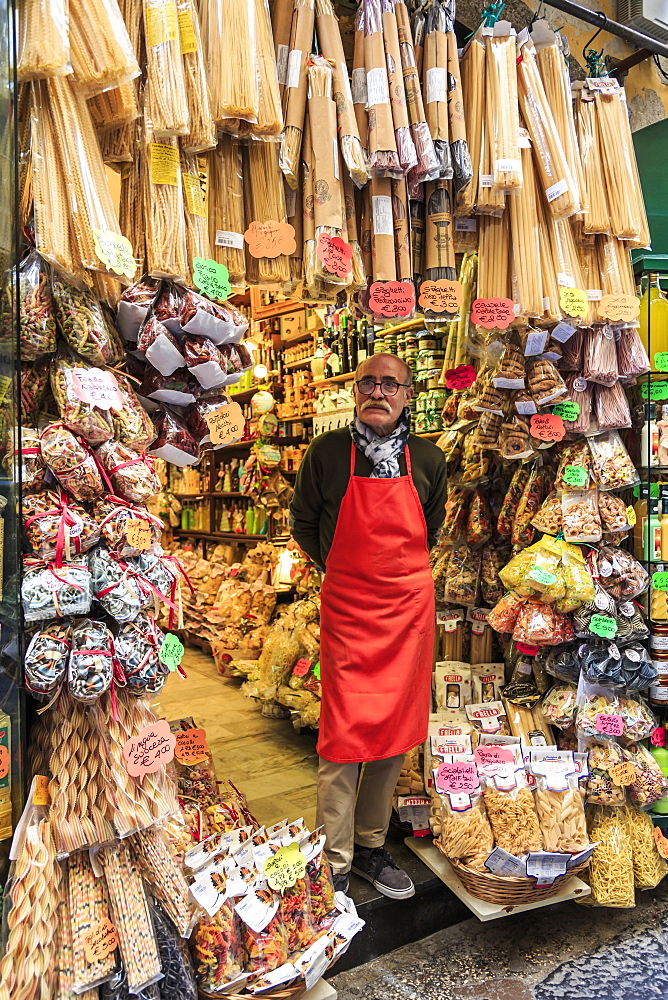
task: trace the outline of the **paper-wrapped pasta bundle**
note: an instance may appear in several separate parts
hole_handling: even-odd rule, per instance
[[[187,152],[199,152],[216,147],[216,130],[212,112],[197,7],[194,0],[177,0],[180,47],[183,59],[183,72],[189,119],[189,130],[182,143],[182,148]]]
[[[313,0],[298,0],[294,11],[287,72],[286,87],[283,100],[284,104],[285,131],[281,145],[280,166],[290,187],[296,187],[303,138],[304,120],[307,96],[307,86],[306,65],[312,42],[315,16]]]
[[[352,95],[353,107],[361,143],[366,156],[368,152],[367,84],[365,61],[364,34],[365,13],[364,4],[360,3],[355,20],[355,28],[352,79]]]
[[[389,90],[383,33],[381,0],[363,0],[364,14],[364,45],[367,92],[367,112],[374,127],[368,130],[369,150],[369,170],[374,176],[400,179],[403,173],[397,152]]]
[[[68,7],[67,0],[24,0],[19,7],[18,23],[19,27],[17,75],[20,83],[55,75],[66,75],[72,72],[68,26]]]
[[[429,280],[452,279],[456,278],[453,233],[454,225],[452,211],[452,184],[444,179],[425,184],[425,275]]]
[[[406,183],[403,179],[399,181],[391,181],[392,197],[393,221],[395,252],[395,260],[397,279],[401,281],[410,281],[412,277],[412,267],[410,241],[408,204],[407,197]]]
[[[448,46],[447,61],[449,135],[455,192],[469,185],[472,177],[472,164],[467,139],[467,133],[465,120],[458,43],[454,28],[454,13],[455,9],[454,4],[448,8],[447,29],[447,42]]]
[[[394,228],[392,206],[392,186],[390,178],[383,178],[372,175],[370,188],[372,216],[371,225],[372,239],[373,277],[374,281],[396,280],[396,268],[394,248]]]
[[[277,76],[281,102],[283,98],[287,76],[287,70],[290,38],[292,29],[293,7],[293,0],[276,0],[271,9],[271,26],[274,43],[274,51],[277,69]]]
[[[448,25],[445,7],[438,2],[433,2],[426,6],[426,16],[424,36],[424,52],[422,72],[423,90],[427,121],[439,164],[439,177],[449,180],[453,175],[449,137],[449,123],[447,99],[448,43],[447,33]]]
[[[176,138],[156,139],[148,130],[145,134],[146,141],[142,153],[142,182],[145,211],[147,270],[152,277],[161,277],[185,280],[188,270],[186,248],[184,210],[178,142]]]
[[[417,154],[410,130],[400,48],[398,27],[394,0],[381,0],[383,32],[391,107],[394,125],[397,152],[402,169],[406,173],[418,164]]]
[[[91,97],[105,90],[120,86],[139,76],[140,71],[133,46],[116,0],[69,0],[69,35],[73,73],[78,90],[82,96]]]
[[[402,69],[411,133],[417,156],[418,163],[411,176],[415,176],[418,180],[435,178],[440,172],[440,166],[426,118],[419,73],[417,67],[408,11],[404,0],[395,0],[394,8],[398,31]]]
[[[231,283],[238,286],[244,284],[246,269],[244,247],[244,214],[241,147],[238,140],[222,134],[216,149],[209,156],[209,239],[214,260],[227,267]]]

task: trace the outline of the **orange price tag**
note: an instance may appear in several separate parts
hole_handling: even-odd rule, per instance
[[[613,322],[630,322],[639,316],[640,310],[640,300],[636,295],[621,294],[617,295],[607,294],[601,299],[599,310],[600,314],[607,319]]]
[[[132,547],[141,551],[146,551],[151,547],[152,541],[152,537],[150,525],[146,521],[141,518],[130,518],[126,524],[126,531],[127,541]]]
[[[668,839],[663,835],[662,830],[658,827],[654,827],[654,837],[656,846],[659,853],[662,857],[668,859]]]
[[[271,220],[266,222],[252,222],[244,234],[251,256],[258,258],[264,257],[273,258],[283,254],[290,256],[296,252],[295,230],[292,225]]]
[[[399,316],[407,316],[412,312],[415,306],[415,295],[412,283],[408,281],[374,281],[370,287],[369,306],[375,315],[391,318]]]
[[[476,299],[472,305],[471,321],[475,325],[489,330],[496,329],[505,331],[515,318],[515,313],[512,300],[508,298],[492,298],[488,299]]]
[[[173,760],[176,741],[176,736],[171,733],[168,722],[163,719],[143,728],[137,735],[126,741],[122,751],[126,769],[131,776],[138,777],[145,774],[157,772],[163,764]]]
[[[531,417],[530,426],[532,436],[543,441],[561,441],[565,435],[565,429],[562,417],[555,414],[536,414]]]
[[[240,405],[236,402],[231,402],[207,413],[206,420],[209,430],[211,441],[214,445],[230,443],[239,439],[243,436],[245,421]]]
[[[624,762],[614,765],[609,769],[609,773],[614,783],[620,786],[627,786],[633,784],[637,779],[637,770],[635,765],[631,762]]]
[[[184,731],[178,731],[175,733],[176,739],[176,743],[174,755],[179,762],[191,766],[201,762],[206,759],[209,753],[206,737],[206,733],[204,729],[192,729]]]
[[[101,961],[118,947],[118,937],[114,926],[108,918],[104,919],[94,924],[82,939],[86,961],[91,964]]]
[[[0,744],[0,780],[6,777],[9,772],[10,766],[10,754],[8,748]]]
[[[463,290],[460,282],[443,279],[439,279],[435,281],[424,281],[420,286],[419,304],[423,309],[438,313],[444,313],[454,314],[458,312],[463,300]]]

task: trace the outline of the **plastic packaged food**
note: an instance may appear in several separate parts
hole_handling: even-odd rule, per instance
[[[128,379],[120,374],[116,378],[118,390],[122,398],[123,403],[120,409],[112,411],[115,438],[123,445],[139,452],[146,450],[155,438],[155,429],[150,417],[140,402]]]
[[[213,917],[205,916],[201,917],[193,933],[193,949],[199,986],[206,992],[220,991],[226,984],[238,978],[244,970],[244,948],[240,928],[240,922],[230,901],[224,903]]]
[[[137,349],[145,354],[147,361],[163,375],[167,376],[172,374],[175,370],[184,366],[185,358],[175,337],[155,316],[149,315],[139,330],[137,345]]]
[[[641,699],[619,698],[619,712],[622,718],[624,726],[623,735],[626,740],[636,742],[648,738],[658,722],[647,706]]]
[[[128,500],[138,503],[144,503],[161,490],[160,480],[155,470],[153,459],[149,456],[141,456],[117,441],[103,443],[97,450],[98,457],[110,478],[116,494]]]
[[[602,742],[588,739],[586,746],[588,753],[589,776],[587,780],[586,798],[588,803],[607,806],[619,806],[624,804],[626,799],[624,788],[616,783],[610,774],[610,769],[623,762],[622,750],[615,742],[609,741]]]
[[[146,318],[160,286],[159,281],[148,278],[143,279],[124,289],[117,306],[117,325],[123,337],[129,341],[137,341],[140,328]]]
[[[613,330],[608,326],[596,326],[585,333],[582,377],[589,381],[605,386],[612,386],[617,381],[619,374]]]
[[[124,558],[137,555],[143,550],[136,547],[128,542],[128,531],[129,523],[138,519],[150,528],[152,546],[159,543],[162,535],[163,525],[161,519],[142,508],[133,505],[113,496],[106,496],[95,501],[93,512],[99,525],[102,542],[108,550]]]
[[[71,647],[70,637],[71,627],[69,623],[54,621],[41,628],[32,636],[25,655],[24,672],[26,686],[39,700],[51,699],[61,686],[66,676],[69,651]]]
[[[180,321],[182,330],[187,333],[206,338],[215,345],[237,344],[248,328],[248,323],[242,315],[228,303],[222,305],[211,301],[193,291],[187,291],[181,300]]]
[[[198,995],[197,982],[187,940],[180,935],[161,907],[154,903],[149,896],[149,907],[153,929],[157,943],[161,969],[163,978],[159,980],[158,986],[161,1000],[197,1000]]]
[[[24,574],[21,586],[22,604],[26,621],[40,621],[56,617],[60,618],[72,615],[84,615],[88,613],[92,599],[91,578],[87,565],[78,563],[68,563],[58,567],[51,563],[47,564],[39,560],[27,558],[24,561]]]
[[[610,532],[627,531],[629,528],[626,506],[622,498],[610,492],[600,492],[598,495],[598,506],[603,530]]]
[[[86,551],[96,544],[100,536],[100,528],[81,505],[67,502],[67,495],[48,492],[37,494],[29,494],[23,497],[22,507],[24,536],[33,554],[44,560],[71,561],[74,556]]]
[[[480,489],[476,489],[469,505],[466,532],[466,542],[473,547],[479,547],[483,545],[490,539],[492,532],[491,512],[487,499]]]
[[[497,533],[503,538],[510,539],[512,532],[514,515],[530,476],[530,470],[520,466],[514,473],[503,501],[497,521]]]
[[[90,500],[104,492],[102,479],[93,454],[76,436],[61,423],[47,425],[40,437],[40,451],[42,459],[64,488],[78,501]]]
[[[613,739],[614,735],[610,733],[603,733],[599,728],[598,715],[619,715],[620,703],[618,698],[611,692],[605,692],[601,687],[592,687],[588,693],[584,691],[578,703],[576,718],[576,732],[579,738],[594,737],[601,739]]]
[[[527,597],[522,597],[511,591],[502,596],[493,609],[488,613],[487,620],[489,625],[496,631],[502,633],[510,633],[514,630],[517,619],[527,600]]]
[[[654,825],[649,815],[637,809],[627,806],[624,811],[627,832],[630,838],[632,847],[633,866],[635,885],[639,888],[655,888],[668,872],[668,864],[664,858],[659,855],[654,837]]]
[[[485,861],[494,848],[494,837],[487,815],[484,801],[480,788],[470,796],[470,806],[462,810],[452,808],[448,794],[439,795],[441,830],[438,841],[447,857],[451,858],[469,867],[483,869]]]
[[[50,284],[48,266],[36,251],[32,251],[21,263],[19,269],[20,331],[22,361],[29,361],[54,351],[56,346],[56,327],[53,302]],[[5,290],[6,302],[3,298],[3,311],[13,309],[11,290],[12,286],[8,284]]]
[[[169,376],[164,376],[151,366],[147,365],[143,383],[140,390],[142,396],[173,405],[186,406],[194,402],[201,392],[201,386],[187,368],[176,369]]]
[[[561,495],[556,491],[552,491],[544,501],[540,508],[531,521],[532,526],[542,532],[555,536],[562,530],[562,506]]]
[[[93,366],[116,365],[125,355],[120,337],[111,319],[107,317],[97,298],[86,289],[79,289],[57,277],[53,280],[53,300],[58,330],[71,349]]]
[[[487,544],[482,548],[481,569],[481,595],[485,605],[492,606],[502,599],[505,590],[499,575],[500,571],[507,562],[509,554],[509,549],[500,548],[491,544]]]
[[[562,729],[572,725],[575,717],[577,700],[577,688],[569,684],[557,684],[544,696],[541,705],[542,712],[547,722]]]
[[[593,853],[590,869],[590,882],[593,900],[601,906],[628,908],[635,906],[633,857],[631,840],[627,831],[624,814],[621,810],[609,809],[599,805],[589,814],[587,825],[591,842],[599,842]]]
[[[201,386],[205,389],[219,388],[228,383],[239,380],[233,368],[232,373],[229,377],[227,361],[222,351],[205,338],[187,336],[183,344],[183,351],[187,368],[194,375]]]
[[[245,966],[247,972],[256,973],[260,971],[267,973],[276,969],[288,960],[288,935],[279,916],[274,916],[262,931],[256,932],[244,924],[243,931],[244,944],[247,956]]]
[[[311,910],[316,928],[322,928],[328,926],[338,912],[336,908],[335,893],[331,871],[323,850],[321,850],[307,865],[307,873],[311,906]]]
[[[158,627],[153,619],[143,614],[139,614],[136,619],[121,626],[115,638],[115,651],[124,673],[128,691],[138,696],[146,694],[155,695],[163,688],[169,670],[159,659],[159,651],[165,635]]]
[[[84,703],[91,704],[104,694],[111,686],[113,675],[114,643],[112,634],[103,622],[85,618],[74,625],[71,636],[71,649],[69,662],[68,679],[69,690],[73,698]]]
[[[594,404],[594,409],[599,431],[630,428],[632,424],[631,412],[625,392],[619,381],[610,387],[598,385],[595,389]]]
[[[61,350],[50,368],[51,389],[63,423],[73,432],[81,435],[89,444],[96,446],[114,437],[113,424],[109,409],[104,409],[83,400],[77,373],[85,373],[91,369],[84,361],[78,362]]]
[[[639,482],[639,476],[617,431],[609,431],[604,434],[598,435],[587,439],[591,457],[591,464],[592,474],[597,484],[601,490],[613,490],[628,486],[632,486]]]
[[[550,788],[551,775],[544,776],[539,775],[536,780],[536,790],[535,803],[545,850],[552,852],[564,852],[577,853],[585,849],[589,844],[583,800],[578,787],[577,776],[571,775],[568,779],[568,786],[566,790]]]
[[[600,586],[609,594],[616,599],[629,598],[635,598],[646,590],[649,585],[649,575],[642,565],[629,553],[617,547],[605,545],[600,548],[597,559]]]
[[[315,927],[311,913],[308,879],[304,878],[296,881],[295,885],[282,892],[279,907],[279,914],[287,935],[288,955],[305,950],[311,942],[315,934]]]
[[[156,456],[181,467],[198,463],[200,456],[200,449],[185,423],[171,410],[165,408],[155,417],[155,428],[158,436],[150,448],[150,453]]]
[[[594,543],[600,541],[602,533],[601,521],[599,516],[596,490],[586,491],[563,491],[562,496],[563,531],[565,540],[569,542],[583,542]]]
[[[477,606],[480,581],[481,553],[472,551],[467,544],[462,544],[453,549],[447,570],[443,588],[443,600],[457,604],[473,607]]]
[[[531,524],[532,519],[539,509],[548,490],[549,482],[548,478],[542,470],[534,469],[531,473],[520,498],[514,514],[511,538],[513,545],[522,546],[530,545],[535,536],[535,532]]]
[[[668,779],[663,773],[658,763],[646,747],[638,743],[627,748],[622,748],[623,759],[634,765],[636,773],[635,778],[627,787],[630,800],[638,809],[648,809],[654,802],[668,794]]]
[[[107,613],[118,622],[125,622],[134,620],[142,609],[153,599],[147,586],[142,586],[140,574],[131,570],[126,563],[116,559],[102,546],[98,546],[89,556],[89,563],[92,580],[93,591],[96,599]]]
[[[543,358],[529,363],[528,368],[528,387],[537,406],[544,406],[553,400],[563,396],[566,392],[566,385],[555,366],[548,360]]]
[[[555,483],[556,489],[567,489],[571,488],[571,484],[566,481],[566,470],[573,466],[579,469],[583,469],[587,474],[587,479],[581,486],[587,487],[591,473],[591,458],[586,441],[579,441],[566,445],[563,449],[560,460]]]
[[[564,615],[560,614],[553,606],[544,604],[540,600],[529,599],[518,617],[513,633],[513,639],[517,642],[521,641],[533,645],[553,645],[569,641],[573,636],[573,629],[569,619]]]
[[[498,778],[481,776],[481,781],[487,815],[493,832],[496,845],[506,851],[516,856],[543,849],[543,841],[534,800],[534,796],[527,784],[523,767],[520,771],[515,771],[516,787],[511,789],[497,787]]]

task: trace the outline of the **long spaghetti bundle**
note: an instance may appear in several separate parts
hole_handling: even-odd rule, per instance
[[[468,145],[464,111],[458,43],[454,29],[454,12],[448,22],[447,38],[448,42],[448,100],[449,133],[455,192],[469,185],[472,177],[472,167]]]
[[[496,135],[498,111],[490,99],[490,69],[492,57],[489,32],[494,29],[480,27],[474,40],[479,39],[485,50],[485,69],[484,73],[485,95],[483,102],[484,114],[481,136],[481,151],[478,189],[476,203],[476,213],[501,216],[505,207],[505,192],[499,187],[494,185],[494,174],[496,158]]]
[[[256,135],[279,136],[283,129],[283,119],[273,40],[272,36],[270,15],[267,0],[254,0],[255,14],[255,39],[258,74],[259,98],[257,123],[248,126],[248,130]]]
[[[367,104],[367,81],[365,63],[364,34],[364,25],[365,17],[364,4],[360,3],[355,20],[355,26],[352,79],[352,95],[353,107],[361,143],[364,151],[368,152],[368,127]]]
[[[394,0],[381,0],[382,10],[383,37],[385,48],[389,88],[397,152],[402,169],[406,173],[418,164],[417,154],[410,130],[401,57],[398,27]]]
[[[369,120],[369,171],[377,177],[393,177],[398,179],[404,175],[397,152],[389,90],[383,33],[381,0],[363,0],[364,14],[364,45],[367,91],[367,109]]]
[[[635,283],[629,251],[625,243],[611,235],[596,235],[596,251],[601,279],[601,287],[603,294],[618,294],[635,295]]]
[[[134,127],[134,154],[131,162],[122,164],[121,171],[121,187],[119,207],[119,219],[122,233],[131,243],[138,265],[138,273],[142,274],[144,269],[145,251],[145,239],[143,189],[141,178],[141,146],[142,126],[137,123]]]
[[[285,131],[281,146],[280,167],[291,187],[296,187],[302,141],[307,94],[306,65],[312,42],[315,17],[314,0],[297,0],[294,11],[284,102]]]
[[[68,26],[68,9],[67,0],[24,0],[19,7],[18,25],[19,29],[17,74],[19,83],[55,75],[66,75],[72,72]]]
[[[461,75],[463,103],[472,173],[470,183],[459,189],[456,196],[455,212],[459,216],[466,216],[472,214],[477,202],[481,163],[481,154],[484,111],[485,75],[485,50],[480,36],[477,32],[463,54],[461,62]]]
[[[339,26],[331,0],[316,0],[315,8],[317,33],[321,52],[327,59],[333,62],[333,82],[337,113],[339,142],[342,155],[348,171],[357,186],[361,187],[368,181],[368,174],[353,105],[353,99]]]
[[[177,0],[177,8],[180,45],[183,61],[184,82],[189,116],[189,131],[182,143],[182,148],[187,152],[199,152],[212,148],[216,145],[216,130],[212,112],[197,7],[193,0]]]
[[[433,0],[426,9],[426,18],[424,40],[424,53],[422,73],[426,117],[436,154],[439,161],[439,174],[441,178],[448,179],[452,177],[453,169],[451,159],[449,137],[449,122],[447,98],[448,46],[446,13],[438,0]]]
[[[367,276],[373,276],[373,230],[372,232],[373,221],[371,188],[368,184],[362,191],[359,200],[361,204],[361,208],[359,216],[360,220],[360,244],[365,272]]]
[[[128,125],[140,116],[134,80],[121,86],[97,95],[88,101],[88,105],[93,123],[99,134]]]
[[[392,200],[396,274],[399,281],[410,281],[412,277],[412,268],[410,238],[410,221],[406,185],[403,179],[399,181],[392,181]]]
[[[543,312],[542,317],[543,323],[554,322],[562,318],[559,302],[559,287],[557,283],[557,274],[553,258],[552,243],[550,237],[551,217],[544,202],[540,185],[536,176],[535,181],[536,203],[538,222],[540,257],[540,265],[542,280]]]
[[[425,184],[425,275],[428,280],[451,279],[456,277],[453,233],[454,225],[452,210],[452,185],[445,178]]]
[[[89,97],[111,88],[118,87],[140,75],[140,71],[130,38],[116,0],[69,0],[69,38],[74,79],[82,95]]]
[[[485,36],[486,62],[486,101],[490,103],[492,110],[490,144],[494,144],[491,166],[493,188],[502,191],[514,190],[522,185],[521,162],[518,144],[519,123],[518,110],[518,85],[515,46],[515,32],[507,22],[499,21],[494,27],[493,34]]]
[[[395,0],[394,7],[398,30],[403,76],[411,134],[417,155],[418,165],[413,172],[419,180],[434,179],[441,171],[429,128],[426,119],[419,74],[417,67],[408,11],[404,0]]]
[[[649,242],[649,231],[630,128],[624,87],[611,92],[597,93],[595,104],[600,129],[602,158],[605,171],[604,180],[609,193],[610,211],[610,220],[612,231],[618,238],[628,240],[633,247],[646,246]]]
[[[239,141],[227,135],[221,135],[216,149],[209,154],[209,236],[213,259],[227,267],[232,285],[244,285],[246,269],[243,234],[245,230],[241,147]]]
[[[552,260],[557,279],[557,285],[561,288],[569,288],[585,289],[585,284],[580,265],[580,260],[571,225],[569,219],[555,219],[546,211],[546,220],[549,241],[551,245]],[[593,318],[593,307],[591,301],[585,316],[576,319],[576,325],[590,326]]]
[[[314,197],[314,178],[313,155],[311,141],[310,120],[308,110],[305,117],[304,132],[304,139],[301,152],[302,164],[302,213],[303,267],[304,285],[309,294],[315,297],[316,293],[316,266],[317,262],[315,232]]]
[[[143,0],[147,70],[144,110],[147,128],[151,129],[156,139],[188,134],[190,122],[178,26],[176,0]]]
[[[481,216],[480,221],[480,241],[478,267],[478,295],[481,299],[494,297],[511,298],[508,220],[508,214],[506,210],[502,216]]]
[[[610,226],[610,212],[603,168],[599,131],[594,97],[587,91],[580,89],[577,93],[576,109],[579,145],[582,168],[583,185],[586,193],[585,197],[588,210],[583,222],[585,234],[608,233]]]
[[[209,82],[213,115],[219,125],[225,124],[227,119],[234,123],[240,119],[252,123],[257,123],[259,107],[259,90],[255,46],[255,21],[253,0],[201,0],[199,7],[203,46]]]
[[[586,243],[578,243],[578,251],[583,283],[583,289],[587,292],[588,300],[595,302],[602,297],[602,283],[598,257],[597,252],[596,243],[591,239]]]
[[[181,152],[181,176],[183,187],[185,228],[187,259],[191,268],[195,256],[208,260],[211,256],[205,195],[206,183],[203,184],[202,172],[206,181],[206,160],[201,157],[201,166],[196,155]]]
[[[523,31],[519,41],[517,72],[520,109],[531,138],[539,176],[551,214],[556,218],[564,218],[574,214],[580,207],[576,200],[575,187],[555,122],[536,63],[535,48]]]
[[[411,199],[409,205],[411,241],[411,252],[413,271],[413,282],[418,289],[424,277],[424,251],[425,229],[425,206],[424,197],[422,200]]]
[[[136,141],[136,130],[132,121],[123,126],[102,132],[98,131],[102,156],[105,163],[120,162],[130,162],[133,157]],[[120,0],[119,7],[130,38],[137,61],[141,65],[145,60],[143,50],[143,17],[142,0]],[[140,100],[141,81],[138,76],[132,83],[138,108],[143,107],[143,98]]]
[[[243,151],[244,171],[244,193],[247,223],[272,221],[285,222],[287,217],[283,184],[278,162],[278,153],[277,144],[272,142],[255,141],[250,143]],[[289,256],[281,255],[274,258],[256,258],[247,254],[247,279],[250,284],[284,284],[290,281]]]
[[[48,102],[41,109],[42,114],[51,114],[54,125],[54,136],[59,153],[62,171],[68,192],[72,226],[83,266],[93,270],[107,270],[95,251],[94,230],[121,233],[99,148],[86,102],[81,93],[72,86],[67,77],[51,77],[45,83]]]
[[[512,241],[513,270],[516,276],[517,290],[515,301],[519,306],[519,315],[525,317],[537,317],[543,314],[542,295],[542,282],[540,266],[540,251],[536,202],[534,169],[532,159],[532,152],[527,139],[520,149],[522,164],[523,184],[521,189],[513,196],[508,199]]]
[[[174,138],[157,138],[147,129],[141,163],[143,195],[145,209],[144,218],[146,241],[147,270],[151,276],[185,280],[188,272],[186,249],[184,212],[178,139]]]
[[[392,205],[392,194],[391,179],[372,175],[370,188],[371,202],[371,239],[374,281],[396,280],[396,268],[394,248],[394,227]]]

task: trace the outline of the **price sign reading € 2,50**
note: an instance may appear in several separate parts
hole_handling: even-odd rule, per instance
[[[292,843],[279,849],[277,853],[267,859],[264,865],[264,873],[271,888],[277,891],[283,891],[294,886],[298,880],[305,876],[307,860],[301,852],[298,843]]]
[[[295,231],[293,226],[288,223],[280,223],[273,220],[263,222],[253,221],[245,232],[244,236],[250,255],[256,258],[266,257],[275,258],[281,255],[292,256],[296,251]]]
[[[197,288],[204,292],[207,297],[213,300],[226,301],[231,293],[231,287],[229,279],[229,272],[227,267],[211,259],[206,259],[196,256],[193,260],[193,282]]]
[[[475,325],[490,330],[505,330],[515,318],[515,313],[512,300],[508,298],[491,298],[489,299],[477,299],[472,303],[471,322]]]
[[[245,421],[240,405],[236,402],[232,402],[207,413],[206,420],[209,430],[211,441],[214,445],[222,445],[234,442],[243,436]]]
[[[436,779],[437,790],[442,793],[463,794],[470,794],[478,788],[479,780],[475,763],[471,762],[444,762],[438,768]]]

